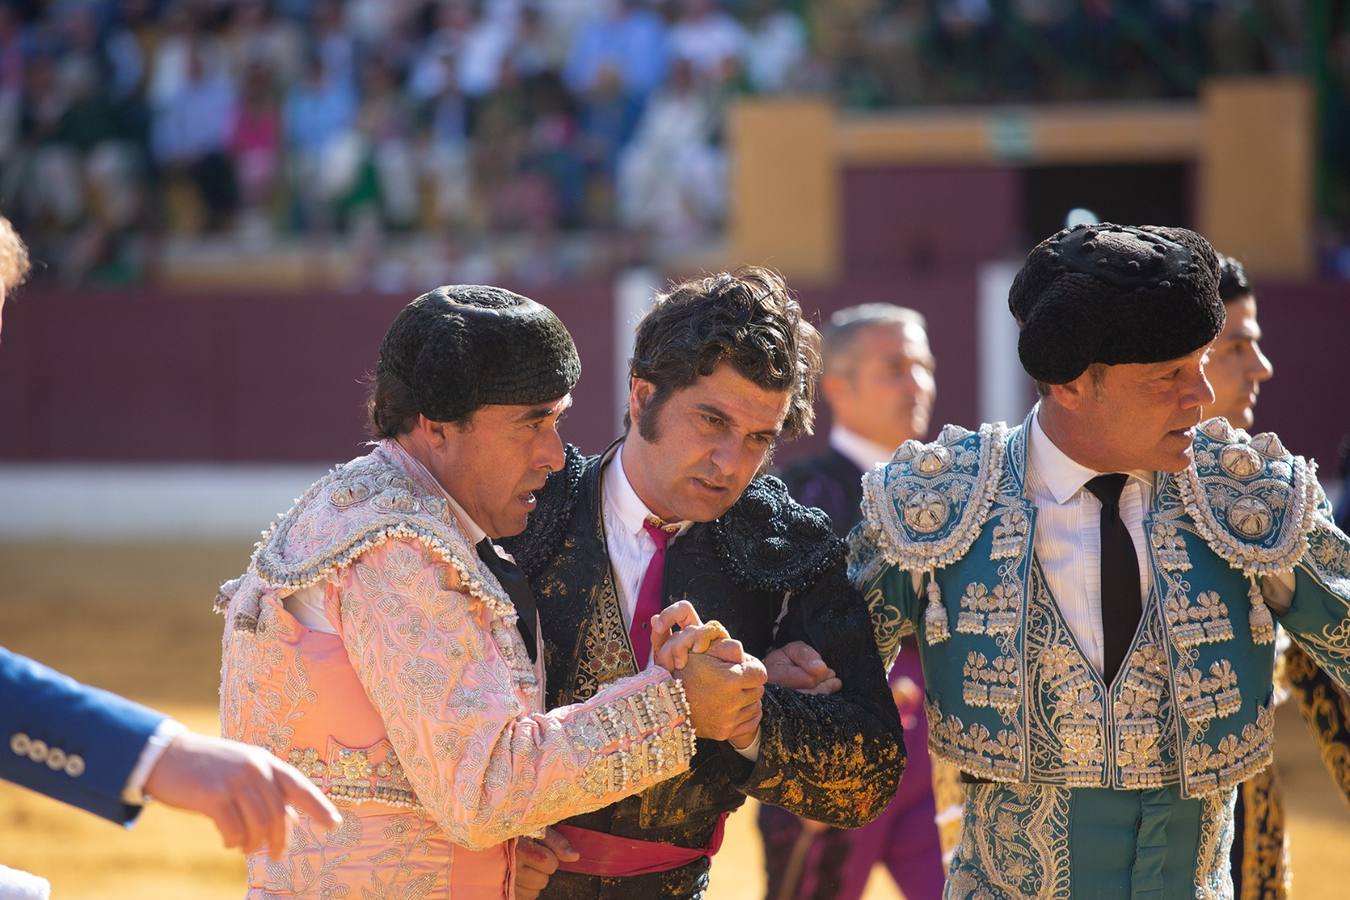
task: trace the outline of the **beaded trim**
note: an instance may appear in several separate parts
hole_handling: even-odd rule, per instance
[[[927,444],[907,440],[897,450],[891,462],[864,475],[862,509],[867,537],[891,563],[905,571],[932,570],[960,560],[979,536],[991,510],[1003,472],[1007,426],[1002,422],[981,425],[976,441],[971,441],[972,432],[952,425],[945,426],[937,441]],[[948,518],[931,529],[912,509],[930,497],[935,502],[945,502],[949,510],[960,510],[955,522],[947,527]],[[923,533],[937,533],[937,538],[925,539]]]
[[[289,763],[316,784],[323,793],[339,804],[353,804],[373,802],[401,809],[423,809],[421,804],[389,742],[384,739],[373,748],[353,749],[330,742],[326,755],[321,755],[315,748],[291,748],[288,753]]]
[[[697,745],[685,689],[679,679],[671,678],[656,684],[648,685],[642,691],[596,707],[591,714],[594,727],[605,744],[618,747],[614,751],[598,757],[582,772],[582,779],[588,790],[597,796],[628,791],[657,777],[683,769],[693,758]],[[674,724],[666,724],[679,717],[684,717]]]
[[[270,587],[297,591],[329,579],[354,563],[360,556],[394,539],[416,540],[441,561],[452,567],[460,577],[462,589],[479,599],[507,625],[514,625],[517,619],[515,608],[490,572],[480,572],[475,553],[444,506],[443,499],[421,493],[413,480],[403,476],[377,452],[337,467],[311,487],[261,535],[249,567]],[[289,562],[283,554],[290,532],[314,504],[324,495],[342,501],[334,504],[343,510],[369,501],[372,509],[382,512],[340,544],[325,546],[321,551],[299,562]],[[387,482],[385,489],[371,494],[368,481]]]
[[[1183,505],[1199,532],[1216,554],[1248,577],[1290,572],[1307,551],[1309,535],[1313,530],[1319,492],[1314,464],[1288,453],[1273,434],[1248,435],[1240,429],[1233,429],[1224,419],[1216,418],[1203,423],[1197,436],[1195,459],[1177,479]],[[1232,494],[1227,500],[1228,511],[1245,502],[1274,521],[1257,537],[1243,537],[1230,522],[1219,519],[1211,487]],[[1279,529],[1275,543],[1267,548],[1257,541],[1272,529]],[[1279,508],[1268,502],[1274,496]],[[1264,496],[1256,496],[1258,487]]]

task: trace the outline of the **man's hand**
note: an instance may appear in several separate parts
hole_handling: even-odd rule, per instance
[[[148,776],[143,793],[168,806],[205,815],[215,823],[227,848],[238,848],[248,854],[265,845],[271,858],[278,859],[285,853],[289,822],[297,810],[310,816],[327,829],[340,824],[342,816],[310,780],[263,748],[187,732],[175,737]]]
[[[770,683],[807,693],[822,694],[834,694],[842,688],[842,682],[824,661],[815,649],[800,641],[795,641],[770,652],[764,661]]]
[[[724,626],[715,621],[683,627],[679,632],[657,631],[657,617],[653,617],[653,662],[673,673],[686,666],[690,653],[710,652],[729,663],[739,663],[743,661],[743,648],[739,641],[732,640]]]
[[[542,840],[522,837],[516,844],[517,858],[515,894],[516,900],[533,900],[539,896],[562,861],[577,861],[580,856],[561,833],[550,827],[545,830]]]
[[[744,734],[748,727],[752,738],[761,714],[760,703],[767,677],[763,664],[752,656],[745,656],[743,662],[730,663],[718,656],[722,649],[720,641],[707,652],[690,655],[686,667],[673,673],[682,681],[690,707],[695,733],[700,737],[721,741]]]

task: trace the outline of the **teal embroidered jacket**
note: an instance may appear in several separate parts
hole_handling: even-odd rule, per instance
[[[1166,848],[1178,835],[1142,833],[1149,803],[1180,823],[1179,802],[1194,820],[1185,872],[1195,872],[1195,893],[1222,892],[1232,787],[1269,764],[1272,740],[1273,621],[1258,586],[1262,577],[1294,572],[1293,604],[1280,622],[1341,685],[1350,680],[1350,540],[1333,526],[1312,465],[1288,453],[1273,433],[1250,436],[1221,419],[1208,420],[1196,433],[1193,464],[1179,474],[1157,473],[1152,506],[1144,520],[1154,578],[1133,643],[1117,678],[1108,686],[1082,653],[1048,588],[1033,551],[1036,509],[1024,493],[1028,422],[1021,426],[985,425],[975,432],[948,425],[934,443],[905,442],[889,463],[864,477],[864,520],[851,537],[850,575],[867,597],[883,658],[893,658],[900,635],[917,629],[925,673],[930,750],[972,777],[993,782],[967,791],[966,831],[952,882],[983,840],[995,859],[1038,834],[1048,840],[1018,888],[1009,893],[1057,894],[1055,871],[1067,878],[1068,858],[1089,859],[1069,838],[1071,811],[1091,795],[1133,805],[1118,811],[1137,831],[1121,875],[1131,897],[1163,890]],[[1030,817],[1060,815],[1060,828],[1043,820],[1039,831],[1015,812],[1020,801]],[[1003,823],[997,835],[979,819],[980,805]],[[922,573],[922,588],[914,590],[914,572]],[[1146,852],[1151,839],[1162,856]]]

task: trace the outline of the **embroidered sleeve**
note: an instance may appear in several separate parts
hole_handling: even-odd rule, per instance
[[[1290,610],[1281,619],[1281,623],[1321,670],[1344,689],[1350,686],[1350,539],[1331,522],[1325,497],[1320,497],[1312,528],[1307,539],[1308,547],[1295,570],[1295,588]]]
[[[844,683],[841,692],[828,696],[807,694],[773,685],[765,687],[759,756],[742,789],[749,795],[802,816],[840,827],[861,827],[881,813],[892,798],[906,761],[901,726],[878,653],[860,651],[870,645],[871,631],[867,611],[858,593],[849,587],[842,564],[835,565],[806,590],[793,594],[775,640],[779,645],[800,639],[816,649]]]
[[[434,559],[420,544],[395,539],[367,553],[342,573],[336,587],[342,637],[357,675],[385,723],[388,736],[420,801],[454,843],[477,850],[519,835],[535,833],[551,823],[607,805],[687,769],[695,741],[682,686],[659,667],[616,682],[585,703],[532,714],[518,697],[535,686],[518,687],[523,650],[514,627],[505,626],[490,608],[459,589],[451,568]]]
[[[868,540],[866,529],[860,524],[849,535],[849,580],[862,595],[871,619],[874,639],[885,671],[889,671],[898,654],[902,637],[914,632],[914,619],[918,595],[915,579],[919,574],[902,571],[888,561],[877,547]]]

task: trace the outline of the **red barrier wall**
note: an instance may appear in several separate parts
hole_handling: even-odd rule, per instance
[[[38,286],[27,287],[6,305],[0,356],[0,461],[178,461],[182,462],[339,461],[357,454],[364,437],[364,389],[358,379],[375,364],[380,337],[407,297],[297,296],[175,296],[154,293],[70,293]],[[1262,393],[1257,426],[1279,432],[1292,449],[1318,457],[1324,470],[1334,469],[1336,448],[1350,427],[1350,286],[1329,284],[1258,284],[1264,345],[1278,372]],[[938,366],[939,390],[934,422],[975,423],[979,371],[974,330],[976,290],[974,275],[953,274],[929,279],[858,278],[831,286],[802,286],[798,295],[817,323],[842,306],[885,299],[913,306],[927,315]],[[614,436],[612,285],[603,282],[531,291],[532,295],[557,311],[576,337],[585,372],[564,432],[586,449],[598,449]],[[782,448],[783,461],[819,446],[829,425],[823,405],[816,437]]]
[[[365,434],[363,373],[374,369],[383,332],[408,297],[321,295],[217,296],[103,293],[77,294],[33,287],[6,304],[0,356],[0,459],[82,461],[341,461],[357,455]],[[575,336],[583,361],[585,382],[565,426],[569,435],[588,436],[612,430],[611,287],[607,284],[582,284],[531,293],[560,314]],[[586,402],[585,385],[605,385],[604,402]]]

